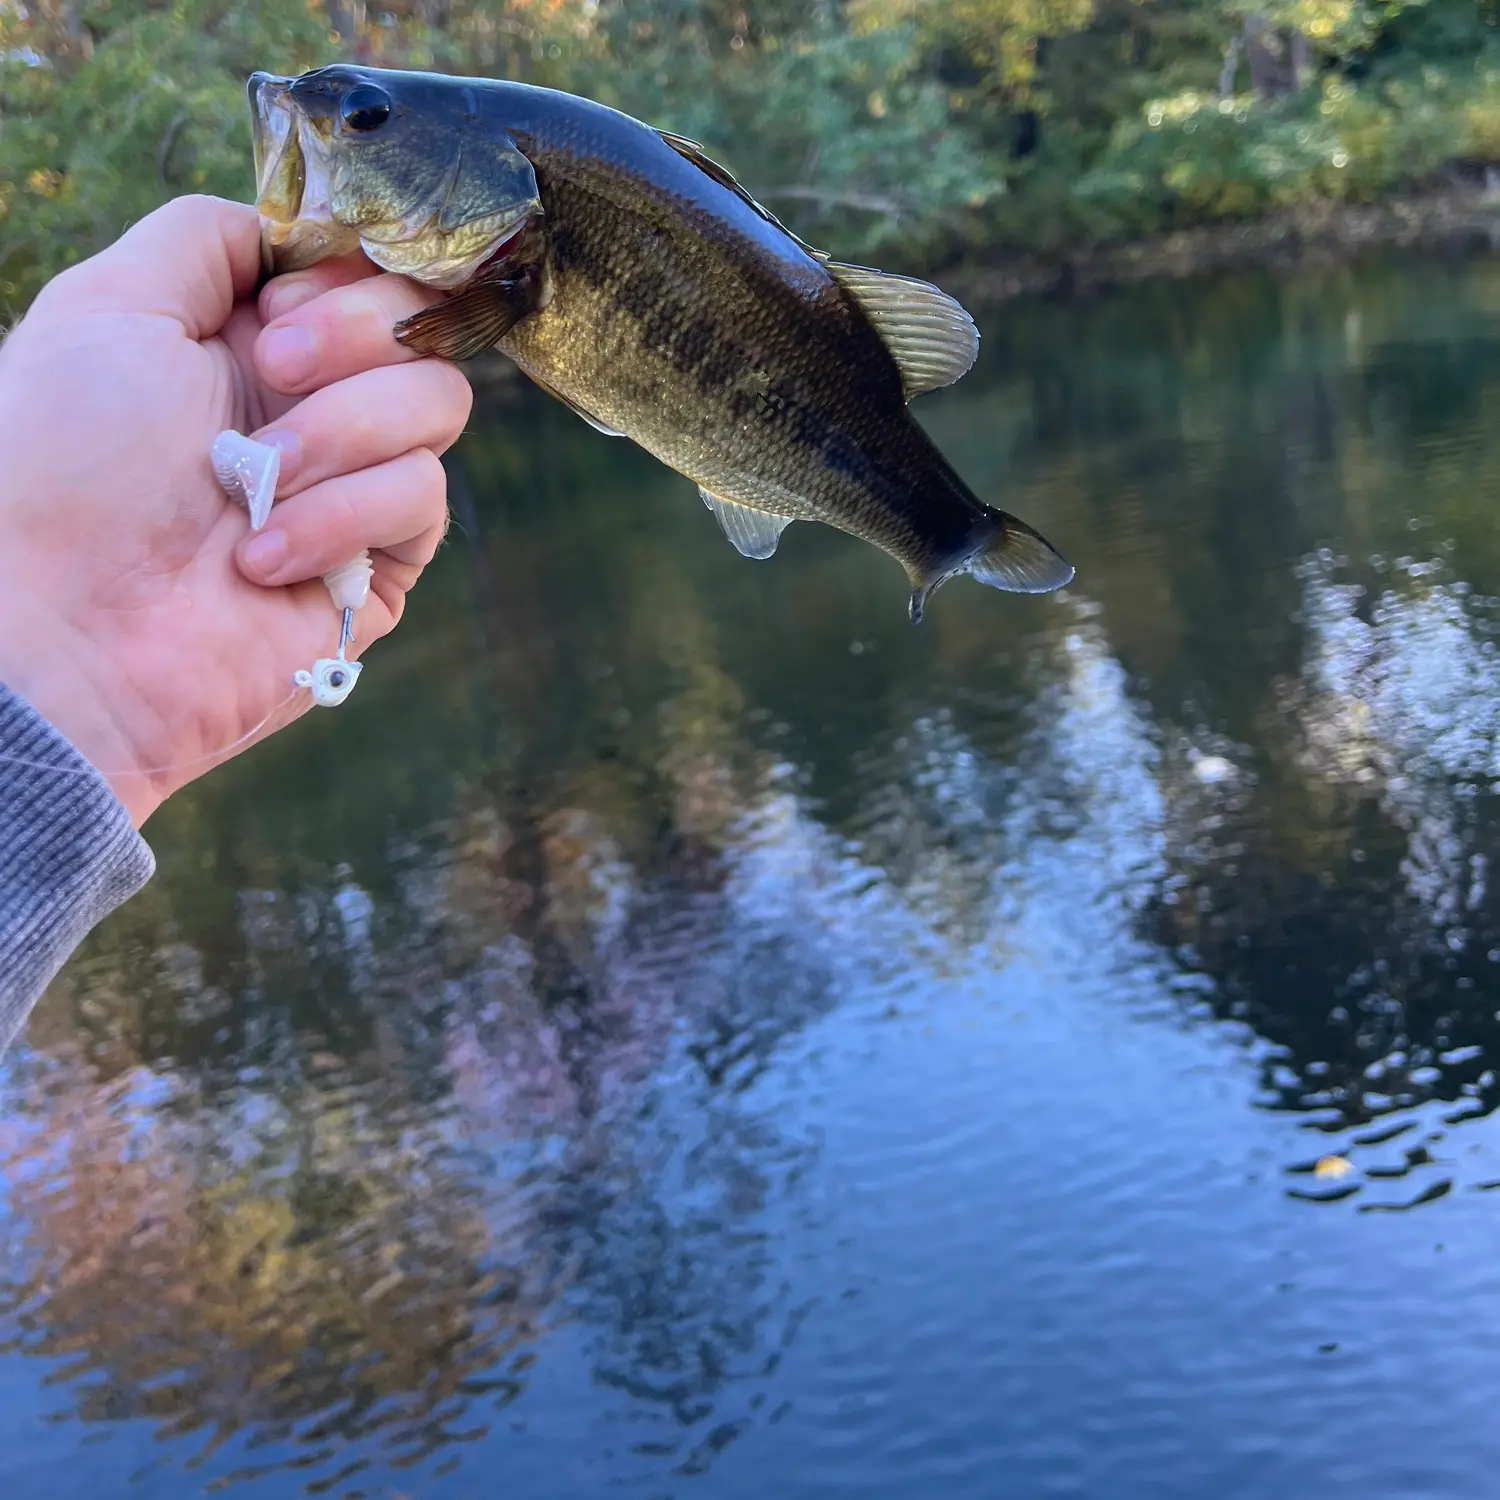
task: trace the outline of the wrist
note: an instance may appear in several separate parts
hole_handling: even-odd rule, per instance
[[[22,698],[76,749],[104,777],[138,829],[164,799],[139,752],[140,736],[127,731],[119,699],[131,691],[101,650],[70,625],[7,587],[4,607],[0,609],[0,681]]]

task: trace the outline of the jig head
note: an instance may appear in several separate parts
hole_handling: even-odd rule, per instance
[[[354,559],[328,572],[323,579],[335,607],[343,613],[336,656],[316,659],[311,668],[297,671],[292,678],[297,687],[310,688],[315,704],[326,707],[338,706],[349,696],[362,670],[362,663],[347,660],[347,649],[353,638],[353,616],[367,602],[373,566],[367,550]],[[269,516],[279,476],[279,449],[261,444],[231,429],[220,433],[211,448],[211,461],[216,477],[228,496],[246,506],[252,530],[260,530]]]

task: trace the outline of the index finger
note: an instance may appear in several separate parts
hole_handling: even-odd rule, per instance
[[[37,297],[36,306],[43,311],[56,296],[65,294],[73,311],[152,313],[178,320],[191,338],[202,339],[219,331],[238,299],[252,294],[260,273],[260,220],[254,207],[205,195],[192,195],[175,199],[140,220],[107,249],[61,274]]]
[[[275,276],[262,287],[258,299],[258,309],[263,324],[270,324],[285,318],[296,309],[332,289],[378,275],[380,270],[360,252],[351,255],[325,260],[307,269]]]
[[[269,324],[257,340],[254,357],[257,374],[272,389],[287,395],[305,394],[366,370],[422,357],[395,341],[395,324],[439,299],[440,294],[393,273],[381,273],[323,293]]]

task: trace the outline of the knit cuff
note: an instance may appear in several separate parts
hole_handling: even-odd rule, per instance
[[[66,739],[15,693],[0,684],[0,1054],[18,1032],[31,1008],[83,936],[150,880],[155,868],[153,856],[104,778]]]

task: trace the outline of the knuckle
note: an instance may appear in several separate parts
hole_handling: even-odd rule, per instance
[[[208,220],[217,220],[224,206],[221,200],[205,194],[195,193],[175,197],[151,212],[140,222],[145,223],[153,221],[176,231],[205,226]]]
[[[85,265],[75,265],[53,276],[37,293],[33,299],[27,313],[33,324],[44,322],[56,312],[65,309],[70,297],[80,286],[80,273],[85,271]]]
[[[451,445],[463,429],[472,407],[472,392],[467,380],[455,366],[447,362],[427,360],[411,367],[413,375],[419,375],[425,387],[423,435],[433,446],[441,448]]]
[[[109,257],[113,246],[99,254],[77,263],[59,273],[43,286],[33,299],[23,321],[37,327],[66,320],[77,315],[97,312],[107,303],[108,295],[116,279]]]
[[[186,220],[207,217],[217,218],[225,206],[225,201],[212,195],[200,193],[189,193],[171,200],[158,211],[165,216],[180,217]]]
[[[435,519],[445,515],[447,507],[447,473],[440,458],[429,448],[419,448],[409,456],[413,464],[412,495],[420,511],[420,524],[424,527],[432,525]]]
[[[474,398],[472,386],[467,378],[457,366],[448,362],[434,361],[429,365],[441,375],[448,428],[456,436],[467,422],[472,411]]]
[[[374,404],[356,401],[340,401],[335,420],[341,431],[342,445],[348,453],[357,457],[367,455],[382,445],[382,440],[388,442],[386,415],[395,416],[394,412],[388,414],[375,408]]]
[[[297,316],[316,326],[324,347],[340,352],[339,368],[353,372],[371,366],[373,350],[379,348],[382,333],[389,338],[388,317],[379,300],[367,290],[369,282],[359,282],[349,286],[336,288],[313,298],[302,308],[297,309]]]
[[[397,324],[419,313],[440,300],[438,295],[404,278],[387,273],[374,279],[370,284],[382,310],[387,333]],[[399,353],[407,359],[419,358],[415,352],[401,345],[396,345]]]
[[[299,570],[309,576],[320,574],[347,561],[365,545],[365,534],[368,529],[353,486],[336,482],[323,487],[321,493],[310,493],[284,502],[289,512],[282,524],[288,533],[291,554],[298,559]]]
[[[405,600],[405,591],[393,580],[384,576],[378,568],[372,581],[372,589],[386,609],[390,617],[389,624],[383,629],[378,629],[372,639],[384,635],[398,623],[404,610]]]
[[[424,495],[433,503],[446,507],[447,479],[447,471],[438,455],[429,448],[418,449]]]
[[[174,198],[147,218],[159,216],[161,224],[187,243],[227,236],[233,230],[243,226],[239,223],[256,212],[247,205],[202,193],[195,193]]]
[[[258,309],[263,322],[268,324],[279,320],[312,300],[322,289],[322,278],[310,271],[285,274],[268,281],[261,290],[258,299]]]
[[[330,302],[328,310],[330,316],[341,316],[356,325],[383,325],[389,317],[389,310],[384,299],[372,282],[361,282],[340,290]]]
[[[331,504],[320,528],[329,539],[338,538],[337,547],[344,548],[353,543],[361,542],[367,526],[353,485],[343,484],[334,487]]]
[[[412,456],[417,460],[412,493],[413,510],[410,522],[412,535],[419,543],[417,548],[423,564],[431,560],[442,540],[448,525],[447,472],[441,460],[429,449],[422,449]]]

